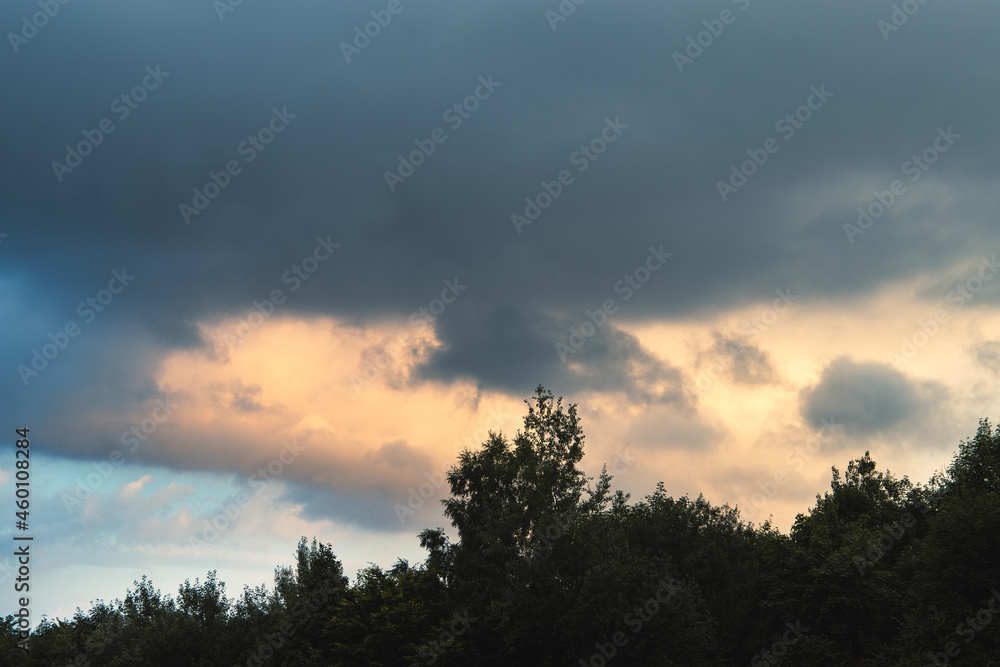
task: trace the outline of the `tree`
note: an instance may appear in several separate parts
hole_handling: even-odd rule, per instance
[[[544,530],[555,516],[574,514],[586,484],[586,476],[576,467],[583,456],[583,434],[574,404],[563,410],[562,399],[554,400],[552,393],[539,386],[536,391],[534,406],[527,399],[528,413],[524,420],[524,430],[518,432],[512,444],[500,434],[492,433],[480,452],[463,451],[456,466],[447,475],[453,498],[445,500],[445,512],[459,532],[461,542],[468,547],[486,550],[501,560],[525,553],[542,539]]]
[[[898,564],[926,530],[924,493],[905,477],[897,480],[890,472],[880,473],[867,451],[862,458],[850,462],[843,482],[836,467],[832,468],[831,491],[820,497],[808,515],[799,514],[790,532],[796,550],[796,578],[799,601],[796,614],[806,619],[812,630],[799,648],[802,659],[815,659],[816,654],[846,656],[855,661],[870,660],[898,638],[900,630],[900,608],[904,604],[906,581]]]
[[[333,553],[331,545],[321,543],[314,538],[311,546],[303,536],[297,547],[295,569],[285,567],[275,569],[275,594],[280,602],[280,611],[274,620],[271,632],[257,638],[253,655],[264,656],[276,653],[275,664],[292,666],[325,665],[322,654],[324,628],[339,606],[347,588],[348,580],[343,574],[343,566]]]
[[[928,497],[934,511],[929,515],[926,535],[912,554],[908,564],[914,575],[909,591],[902,652],[920,659],[939,650],[949,642],[955,642],[960,648],[961,664],[989,664],[1000,652],[1000,610],[1000,598],[995,597],[1000,590],[1000,485],[1000,427],[992,432],[989,420],[982,419],[975,437],[963,442],[946,472],[932,478],[932,492]],[[983,620],[991,616],[993,621],[983,624]]]
[[[583,456],[583,436],[575,404],[563,409],[562,401],[539,385],[524,419],[524,426],[510,443],[503,435],[491,432],[481,451],[464,450],[447,476],[452,497],[444,501],[445,513],[459,532],[459,541],[445,557],[439,537],[426,533],[421,536],[437,547],[432,553],[438,563],[449,562],[455,596],[468,602],[475,616],[482,617],[475,630],[484,660],[500,660],[515,653],[533,650],[544,640],[538,624],[545,622],[537,603],[539,588],[551,594],[553,574],[534,571],[529,578],[530,556],[550,540],[545,533],[552,525],[566,525],[578,515],[581,498],[588,481],[577,465]]]

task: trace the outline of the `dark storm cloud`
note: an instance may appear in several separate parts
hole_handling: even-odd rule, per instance
[[[995,113],[1000,97],[991,28],[1000,13],[995,3],[927,4],[887,41],[876,26],[890,8],[865,2],[724,2],[675,5],[586,3],[553,30],[544,13],[555,2],[410,2],[347,64],[340,45],[386,4],[243,3],[220,19],[210,2],[95,2],[67,4],[27,43],[3,53],[0,83],[10,96],[0,133],[6,157],[0,175],[0,278],[9,288],[0,324],[18,330],[2,353],[4,410],[75,410],[157,393],[151,379],[158,363],[171,349],[201,345],[196,324],[244,310],[279,287],[287,292],[286,312],[339,315],[361,322],[388,314],[405,315],[426,304],[442,280],[459,275],[476,293],[437,326],[446,348],[424,369],[428,378],[473,377],[478,383],[522,392],[538,382],[626,390],[658,400],[674,396],[679,375],[610,324],[588,342],[573,370],[551,348],[575,313],[594,308],[618,275],[638,263],[637,250],[661,243],[675,253],[669,277],[630,304],[627,318],[639,319],[718,311],[793,283],[808,297],[847,297],[963,259],[982,244],[999,245],[991,190],[1000,164]],[[96,329],[87,330],[39,381],[26,389],[14,371],[123,265],[138,276]],[[903,164],[931,144],[942,126],[962,136],[852,245],[842,227],[902,174]],[[672,56],[728,7],[737,18],[680,73]],[[781,147],[723,203],[716,186],[770,139]],[[282,277],[312,253],[320,237],[342,245],[294,294]],[[93,135],[106,117],[116,126],[71,173],[54,174],[52,161],[66,162],[66,147]],[[391,191],[384,174],[441,129],[447,139]],[[573,179],[520,235],[510,218],[553,187],[565,170]],[[832,93],[795,132],[775,124],[815,98],[815,89]],[[8,2],[0,11],[0,28],[16,32],[37,4]],[[188,225],[179,209],[214,182],[225,186]],[[580,150],[603,136],[609,122],[627,126],[591,160]],[[923,189],[938,182],[963,196],[932,202]],[[247,137],[281,126],[271,142],[258,151]],[[144,89],[125,118],[120,96]],[[454,104],[477,103],[457,125]],[[95,383],[104,389],[77,403],[75,395]]]
[[[831,362],[823,371],[817,385],[801,391],[800,408],[803,416],[810,425],[819,428],[826,421],[843,425],[848,436],[862,437],[885,432],[898,426],[910,431],[911,421],[922,422],[925,412],[943,409],[942,403],[946,397],[944,388],[936,383],[914,381],[899,371],[885,364],[854,361],[844,356]]]
[[[561,392],[576,393],[584,390],[622,392],[641,403],[681,402],[681,371],[652,355],[641,346],[635,337],[607,322],[600,326],[576,348],[569,345],[572,328],[581,326],[581,321],[563,317],[551,317],[537,310],[520,309],[508,303],[489,309],[469,307],[439,320],[438,332],[444,346],[432,356],[423,373],[425,380],[467,376],[487,388],[498,389],[514,394],[525,394],[540,383]],[[556,343],[566,345],[561,355]]]

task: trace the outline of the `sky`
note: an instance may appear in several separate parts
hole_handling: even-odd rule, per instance
[[[166,593],[214,568],[233,595],[247,585],[273,584],[274,566],[290,564],[299,537],[329,542],[351,576],[370,563],[421,562],[418,532],[448,525],[438,501],[449,493],[443,477],[463,448],[476,448],[492,429],[513,438],[538,384],[580,407],[588,476],[607,465],[616,485],[641,501],[662,480],[668,493],[738,506],[744,519],[785,530],[829,487],[831,472],[869,451],[881,469],[925,483],[985,418],[998,419],[1000,360],[1000,208],[995,191],[1000,162],[1000,99],[995,2],[723,0],[681,2],[382,0],[364,2],[15,0],[0,6],[0,87],[5,93],[0,170],[0,395],[0,497],[8,510],[0,539],[31,535],[31,617],[66,617],[100,599],[117,599],[145,573]],[[27,427],[31,443],[29,529],[15,528],[16,429]],[[15,611],[14,557],[0,557],[0,615]]]

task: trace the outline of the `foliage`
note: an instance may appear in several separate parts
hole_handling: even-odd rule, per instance
[[[428,528],[418,535],[427,559],[416,567],[401,559],[387,571],[371,564],[350,583],[330,545],[301,538],[293,567],[276,568],[273,589],[257,586],[232,599],[213,570],[202,580],[184,581],[175,597],[164,595],[145,577],[112,604],[99,600],[70,619],[43,620],[32,632],[30,653],[18,649],[15,617],[0,618],[0,665],[226,665],[440,665],[653,665],[839,665],[894,666],[947,663],[957,655],[968,665],[1000,665],[1000,430],[983,420],[975,437],[962,443],[950,466],[923,486],[878,470],[869,453],[832,472],[831,486],[806,513],[798,515],[789,535],[742,521],[738,509],[714,506],[703,497],[670,497],[663,486],[632,505],[605,470],[596,481],[580,472],[584,437],[576,409],[539,387],[514,438],[491,432],[480,450],[463,451],[447,477],[451,493],[443,507],[459,538],[452,544],[443,528]]]

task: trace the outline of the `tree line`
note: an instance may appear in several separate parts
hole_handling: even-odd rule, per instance
[[[415,566],[400,558],[389,570],[369,565],[350,583],[330,544],[300,540],[294,567],[276,568],[273,588],[256,587],[230,598],[215,572],[180,586],[176,596],[162,594],[145,576],[115,602],[98,601],[70,619],[43,620],[31,635],[30,651],[19,650],[14,616],[0,621],[0,665],[321,666],[610,666],[849,665],[853,666],[1000,665],[1000,431],[982,419],[975,436],[962,442],[950,465],[923,485],[880,471],[868,453],[832,473],[831,486],[806,513],[798,514],[789,534],[742,520],[737,509],[698,498],[668,496],[662,484],[638,503],[613,486],[606,470],[595,480],[581,473],[584,437],[576,409],[540,387],[527,403],[524,427],[511,439],[493,432],[477,451],[464,450],[446,477],[451,490],[443,509],[458,535],[453,543],[441,527],[418,534],[427,559]]]

